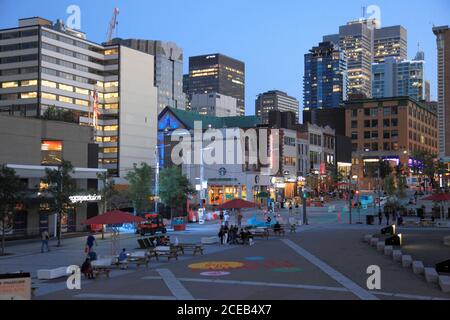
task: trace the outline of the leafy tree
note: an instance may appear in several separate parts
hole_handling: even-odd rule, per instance
[[[144,212],[150,208],[150,203],[149,199],[151,195],[153,170],[146,162],[142,162],[139,167],[135,164],[133,164],[133,170],[127,173],[125,179],[129,181],[129,186],[127,191],[128,195],[132,201],[135,212]]]
[[[393,176],[391,175],[388,176],[383,179],[384,192],[385,191],[387,195],[391,196],[395,195],[396,191],[395,184],[395,180]]]
[[[164,204],[170,207],[170,219],[172,220],[175,210],[182,208],[185,203],[186,203],[188,196],[194,194],[195,190],[188,180],[181,172],[179,168],[175,167],[169,167],[171,168],[166,168],[161,171],[160,176],[159,196]]]
[[[115,184],[114,180],[110,177],[109,176],[107,172],[103,173],[99,173],[97,176],[98,178],[102,183],[103,187],[101,190],[101,195],[103,203],[103,213],[112,210],[112,200],[114,196],[118,194],[118,192],[115,188]]]
[[[50,208],[57,213],[57,240],[58,238],[57,246],[61,246],[61,220],[65,209],[71,205],[70,197],[77,191],[75,180],[71,177],[71,173],[73,173],[73,166],[70,161],[62,160],[61,164],[55,169],[45,169],[45,175],[44,182],[48,184],[45,194],[49,195],[48,200]]]
[[[390,165],[388,161],[384,160],[379,160],[378,169],[380,178],[383,179],[390,175],[392,171],[392,167]]]
[[[14,220],[15,205],[21,200],[26,189],[26,185],[21,181],[19,176],[16,175],[15,170],[2,165],[0,168],[0,215],[2,227],[2,236],[1,253],[0,255],[4,255],[5,246],[6,230],[7,224],[8,222],[12,223]]]
[[[403,175],[401,175],[397,177],[397,195],[399,198],[403,198],[406,196],[405,192],[407,183],[406,181],[406,177]]]

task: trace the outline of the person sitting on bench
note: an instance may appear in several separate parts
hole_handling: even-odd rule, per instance
[[[94,276],[93,268],[91,262],[89,258],[86,258],[84,262],[81,267],[81,271],[88,279],[92,279],[96,278]]]
[[[117,259],[118,262],[122,269],[126,267],[127,259],[128,259],[128,255],[125,248],[123,248]]]

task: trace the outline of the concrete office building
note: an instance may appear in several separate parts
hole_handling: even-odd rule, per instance
[[[28,193],[19,206],[14,221],[9,221],[8,236],[15,237],[38,235],[44,229],[49,229],[50,234],[54,234],[56,214],[50,210],[45,192],[47,186],[43,182],[46,168],[55,168],[64,159],[71,162],[75,170],[70,174],[75,180],[78,191],[75,195],[100,194],[95,191],[102,187],[97,180],[97,174],[107,171],[98,167],[98,145],[92,141],[93,128],[60,121],[43,120],[35,118],[27,118],[20,116],[10,116],[0,115],[0,150],[0,164],[5,164],[16,171],[17,175],[26,183]],[[98,203],[94,201],[90,202],[84,201],[67,207],[62,219],[62,232],[70,232],[84,230],[86,226],[81,225],[82,221],[98,214],[99,210]]]
[[[305,54],[303,86],[304,97],[303,95],[304,107],[305,110],[320,108],[337,108],[343,101],[347,99],[347,88],[348,84],[347,69],[347,59],[344,52],[335,44],[331,42],[323,42],[312,48],[309,53]]]
[[[447,26],[439,26],[432,29],[434,34],[436,35],[437,45],[437,57],[438,65],[437,67],[438,77],[437,81],[438,85],[438,107],[437,105],[438,119],[439,145],[439,156],[444,159],[446,163],[450,163],[450,28]]]
[[[146,162],[152,165],[155,161],[156,130],[157,104],[157,94],[153,74],[154,60],[153,56],[121,45],[104,46],[88,41],[84,33],[67,28],[60,20],[54,24],[43,18],[19,19],[19,27],[15,28],[0,30],[0,113],[5,114],[59,120],[86,126],[94,126],[93,138],[99,145],[99,166],[108,170],[115,176],[123,178],[135,163]]]
[[[262,122],[266,124],[269,123],[269,115],[271,111],[290,112],[296,113],[295,114],[297,124],[299,120],[299,103],[297,99],[288,95],[284,92],[279,90],[271,90],[258,95],[255,101],[255,115],[262,118]]]
[[[186,88],[189,96],[193,94],[214,92],[237,98],[237,113],[242,116],[245,115],[245,64],[240,61],[222,54],[217,53],[205,55],[189,57],[189,81]]]
[[[185,109],[185,97],[183,93],[183,50],[173,42],[168,42],[151,40],[133,39],[126,39],[114,38],[110,44],[118,44],[126,46],[130,48],[144,52],[154,56],[154,83],[158,90],[158,114],[167,106],[181,109]]]
[[[238,115],[237,104],[237,99],[232,97],[217,93],[211,92],[212,93],[194,94],[191,96],[190,105],[190,111],[198,113],[202,115],[207,115],[219,117],[225,117],[236,116]]]
[[[388,58],[393,58],[397,60],[403,60],[407,59],[407,30],[403,27],[399,25],[395,26],[392,26],[374,29],[373,60],[374,63],[380,63],[384,62]],[[423,59],[416,59],[419,60],[425,60]]]

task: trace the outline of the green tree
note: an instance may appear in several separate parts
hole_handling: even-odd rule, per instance
[[[5,247],[6,230],[8,223],[13,223],[14,219],[15,207],[17,203],[21,200],[26,189],[26,185],[22,181],[18,175],[17,177],[15,170],[2,165],[0,168],[0,215],[2,227],[1,231],[2,233],[1,255],[4,255]]]
[[[115,188],[115,183],[113,179],[108,175],[108,172],[103,172],[105,173],[101,173],[97,174],[98,179],[101,181],[102,185],[101,194],[100,192],[102,199],[102,212],[104,213],[108,211],[112,210],[113,203],[113,199],[118,193],[118,192]],[[104,228],[102,228],[102,239],[104,239]]]
[[[391,196],[395,195],[396,192],[395,181],[394,177],[392,175],[388,175],[390,176],[386,176],[383,180],[383,184],[384,190],[385,191],[387,195]]]
[[[169,167],[171,168],[166,168],[161,171],[160,176],[159,196],[164,204],[170,207],[171,217],[170,215],[171,222],[174,215],[175,211],[183,207],[187,200],[188,196],[194,194],[195,190],[188,180],[181,172],[179,168],[175,167]]]
[[[144,212],[150,208],[150,203],[149,199],[151,195],[152,183],[153,170],[146,162],[142,162],[139,167],[135,164],[133,164],[133,170],[127,173],[125,179],[129,182],[129,186],[127,192],[133,204],[135,211],[139,213]]]
[[[73,173],[73,166],[70,161],[62,160],[61,164],[55,169],[45,169],[45,175],[44,182],[49,185],[44,193],[49,196],[48,201],[50,208],[57,213],[57,246],[61,246],[61,221],[66,209],[71,205],[70,197],[77,191],[75,180],[72,178],[71,173]]]
[[[378,169],[380,178],[383,179],[390,175],[392,172],[392,168],[387,160],[379,160]],[[377,173],[378,175],[378,172]]]

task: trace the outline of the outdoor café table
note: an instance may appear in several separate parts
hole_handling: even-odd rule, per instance
[[[157,258],[157,260],[159,256],[166,256],[169,261],[171,259],[169,258],[174,258],[178,259],[178,250],[175,248],[172,249],[170,246],[159,246],[155,247],[155,250]]]

